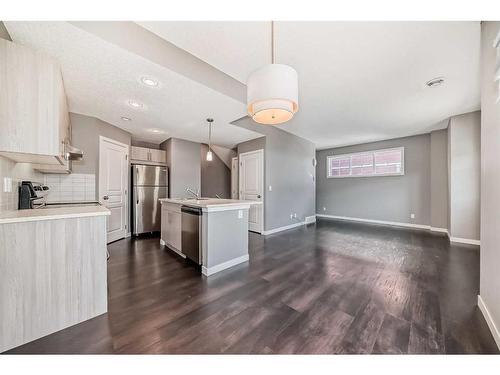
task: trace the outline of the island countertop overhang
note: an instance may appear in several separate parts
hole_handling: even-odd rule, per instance
[[[222,211],[228,210],[249,209],[251,205],[258,204],[262,204],[262,202],[256,201],[243,200],[227,199],[210,198],[198,199],[188,199],[166,198],[158,199],[162,204],[166,203],[171,204],[183,205],[191,207],[200,208],[205,212]]]

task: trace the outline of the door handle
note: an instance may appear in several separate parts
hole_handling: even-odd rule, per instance
[[[256,196],[258,197],[256,198],[259,198],[260,200],[261,196],[260,194]]]
[[[106,194],[104,197],[103,195],[103,200],[108,200],[109,198],[108,194],[107,196]]]

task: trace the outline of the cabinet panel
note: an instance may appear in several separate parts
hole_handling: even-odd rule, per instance
[[[171,235],[169,243],[176,249],[180,251],[182,251],[181,240],[182,233],[181,226],[181,214],[176,212],[169,212],[169,220],[171,231],[170,235]]]
[[[168,232],[167,227],[168,229],[168,216],[169,212],[168,211],[164,205],[162,205],[161,214],[161,239],[166,243],[170,242],[169,241]]]
[[[0,151],[40,155],[49,155],[58,156],[62,155],[62,141],[68,137],[68,131],[69,119],[62,77],[59,66],[56,62],[47,56],[23,46],[1,39],[0,40],[0,101]]]
[[[166,151],[162,150],[151,149],[150,152],[150,157],[152,162],[162,163],[166,163]]]
[[[144,161],[149,161],[149,149],[147,148],[132,146],[131,149],[131,154],[130,158],[133,160]]]

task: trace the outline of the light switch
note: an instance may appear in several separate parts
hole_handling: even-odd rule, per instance
[[[238,210],[238,219],[242,219],[243,217],[243,210]]]
[[[270,184],[268,189],[270,190],[268,191],[272,191],[272,186]]]
[[[11,193],[12,191],[12,179],[9,177],[4,177],[3,184],[3,192],[6,193]]]
[[[410,216],[412,220],[413,219],[415,218],[415,214],[413,213],[412,212]]]

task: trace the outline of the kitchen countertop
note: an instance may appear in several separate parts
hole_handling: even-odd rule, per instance
[[[169,198],[164,198],[159,201],[163,202],[176,204],[205,209],[209,209],[224,208],[228,209],[232,208],[236,209],[241,208],[247,208],[251,205],[256,204],[262,204],[262,202],[246,200],[224,199],[213,198],[193,199]]]
[[[25,209],[0,212],[0,224],[6,224],[10,223],[34,221],[49,220],[95,216],[110,215],[110,211],[106,207],[99,205],[94,205],[90,206],[74,206],[51,208]]]

